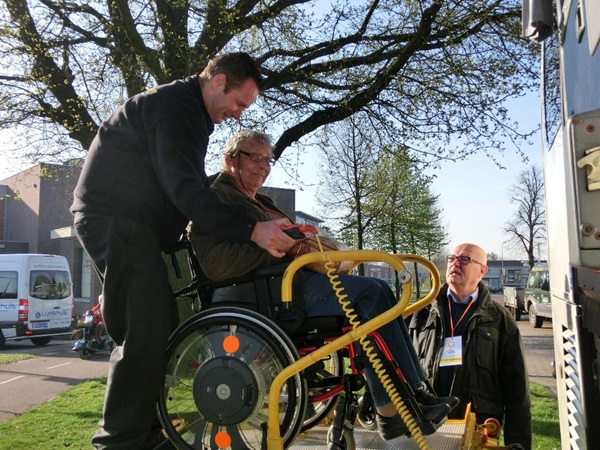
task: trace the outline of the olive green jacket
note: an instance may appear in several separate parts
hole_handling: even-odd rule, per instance
[[[224,241],[203,231],[201,223],[189,223],[188,228],[188,236],[203,272],[209,278],[213,280],[221,280],[241,276],[260,268],[277,264],[283,261],[273,256],[265,250],[259,247],[253,242],[242,244],[230,241]],[[222,201],[229,204],[245,206],[249,211],[249,216],[259,221],[268,221],[274,219],[268,213],[263,210],[258,202],[250,198],[238,188],[228,175],[221,173],[211,187]],[[269,208],[286,215],[277,208],[269,197],[257,193],[257,198]]]
[[[498,419],[503,425],[505,443],[519,443],[527,450],[531,449],[532,430],[530,397],[527,371],[521,337],[517,324],[504,307],[494,302],[487,287],[480,283],[477,307],[463,334],[463,364],[456,367],[454,384],[451,394],[460,398],[462,404],[452,411],[450,418],[463,418],[465,405],[470,402],[472,410],[477,415],[478,423],[490,417]],[[437,298],[427,307],[413,314],[409,324],[409,332],[421,363],[433,385],[437,382],[438,371],[445,335],[443,315],[446,311],[447,293],[448,285],[444,283]]]

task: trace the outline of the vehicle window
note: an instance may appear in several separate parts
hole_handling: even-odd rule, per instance
[[[0,274],[0,298],[7,299],[16,299],[17,297],[18,275],[16,271],[2,271]]]
[[[528,281],[528,287],[531,288],[535,288],[536,279],[536,275],[535,274],[531,274]]]
[[[552,36],[545,40],[543,44],[543,62],[542,60],[543,70],[542,88],[543,94],[543,108],[544,120],[543,135],[549,149],[552,145],[562,122],[561,109],[560,84],[560,56],[559,33],[552,33]]]
[[[547,272],[541,272],[539,276],[540,286],[541,289],[547,291],[549,290],[549,273]]]
[[[43,271],[32,271],[30,275],[30,296],[40,299],[61,299],[69,297],[71,294],[71,287],[69,281],[69,275],[67,271],[59,271],[45,270]]]

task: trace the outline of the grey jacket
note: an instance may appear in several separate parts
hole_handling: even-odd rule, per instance
[[[531,415],[528,379],[521,336],[514,318],[510,316],[503,306],[496,304],[484,284],[480,283],[478,300],[476,309],[468,322],[463,335],[463,364],[455,368],[452,395],[459,397],[462,404],[451,412],[453,418],[463,418],[466,404],[470,402],[472,411],[476,413],[478,423],[482,423],[486,418],[493,417],[503,422],[505,444],[520,443],[526,450],[531,448]],[[439,365],[445,336],[444,321],[441,315],[447,313],[447,284],[444,284],[438,296],[430,306],[414,314],[409,322],[409,332],[420,360],[431,382],[435,386],[437,382]]]

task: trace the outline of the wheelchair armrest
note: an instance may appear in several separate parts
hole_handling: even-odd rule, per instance
[[[259,279],[265,279],[278,277],[283,275],[288,266],[288,263],[282,263],[276,265],[263,267],[241,276],[220,280],[216,280],[204,279],[200,280],[200,285],[207,288],[215,288],[234,285]]]
[[[289,263],[282,263],[274,265],[260,268],[244,276],[246,277],[253,278],[267,278],[279,276],[282,276],[289,265]]]
[[[282,277],[289,264],[287,263],[283,263],[275,265],[260,268],[254,271],[244,275],[236,277],[220,280],[214,280],[207,278],[201,273],[199,277],[191,281],[191,284],[176,292],[175,295],[178,296],[186,295],[195,291],[211,291],[220,288],[263,279]]]

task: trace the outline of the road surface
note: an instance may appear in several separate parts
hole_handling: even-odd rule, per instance
[[[521,320],[517,322],[521,334],[525,352],[526,363],[530,380],[550,388],[555,395],[557,391],[556,382],[552,375],[552,362],[554,358],[554,347],[551,321],[545,320],[541,328],[533,328],[529,323],[527,314],[522,314]],[[492,298],[499,303],[503,304],[503,294],[492,294]]]
[[[84,361],[80,359],[78,353],[71,350],[75,341],[67,340],[53,340],[45,346],[37,347],[28,339],[21,341],[8,341],[0,352],[5,354],[16,353],[31,353],[37,357],[31,359],[0,365],[0,423],[20,415],[29,408],[45,402],[55,397],[67,388],[87,380],[98,378],[108,372],[108,356]]]

